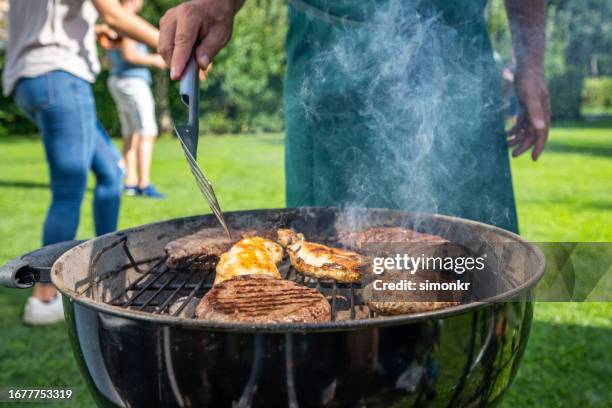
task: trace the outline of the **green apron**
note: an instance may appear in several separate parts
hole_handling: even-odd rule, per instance
[[[289,6],[289,29],[286,42],[287,68],[285,85],[287,206],[343,206],[393,208],[458,216],[491,224],[513,231],[518,231],[508,154],[503,126],[499,76],[486,30],[484,15],[485,0],[402,0],[293,0]]]

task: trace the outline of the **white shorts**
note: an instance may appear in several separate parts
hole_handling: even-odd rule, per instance
[[[158,136],[158,129],[156,120],[154,100],[149,83],[143,79],[134,77],[125,77],[111,76],[108,80],[108,86],[111,94],[116,104],[119,115],[121,125],[122,137],[128,137],[135,133],[144,136]]]

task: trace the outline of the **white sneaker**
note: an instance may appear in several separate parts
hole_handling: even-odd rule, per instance
[[[61,296],[58,294],[51,302],[44,302],[32,296],[29,297],[25,306],[23,319],[24,323],[31,325],[49,325],[64,320],[63,306]]]

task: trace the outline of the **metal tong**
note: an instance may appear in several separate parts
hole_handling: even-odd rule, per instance
[[[188,108],[188,124],[175,124],[175,130],[192,173],[201,192],[214,214],[223,227],[228,236],[231,237],[228,225],[220,207],[211,183],[196,161],[199,132],[199,103],[200,99],[199,88],[199,68],[193,56],[190,60],[180,81],[180,96],[182,101]]]

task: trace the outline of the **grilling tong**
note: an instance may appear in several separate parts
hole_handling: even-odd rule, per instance
[[[179,140],[191,171],[202,194],[219,222],[220,222],[228,236],[231,237],[228,225],[222,212],[211,183],[196,161],[199,132],[199,103],[200,99],[199,78],[199,68],[194,57],[192,57],[189,62],[181,79],[179,89],[181,99],[188,109],[188,122],[185,124],[175,124],[175,131]]]

